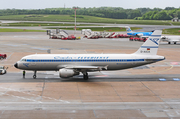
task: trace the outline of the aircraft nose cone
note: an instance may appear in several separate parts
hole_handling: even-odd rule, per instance
[[[18,68],[18,63],[15,63],[14,66],[16,68]]]

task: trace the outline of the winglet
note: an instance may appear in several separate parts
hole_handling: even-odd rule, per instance
[[[134,54],[147,55],[156,55],[158,50],[159,44],[161,38],[162,30],[155,30],[152,34],[146,41]]]

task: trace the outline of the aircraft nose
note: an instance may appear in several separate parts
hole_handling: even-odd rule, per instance
[[[18,63],[15,63],[14,66],[16,68],[18,68]]]

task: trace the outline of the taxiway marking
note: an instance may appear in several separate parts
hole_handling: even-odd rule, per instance
[[[163,78],[159,78],[160,81],[165,81],[167,80]]]
[[[69,101],[59,100],[49,97],[37,95],[29,93],[24,92],[22,91],[16,90],[9,88],[0,87],[0,88],[13,91],[16,92],[18,92],[26,94],[35,96],[39,97],[43,97],[44,98],[53,100],[62,102],[67,103],[71,103]],[[39,101],[34,100],[26,98],[13,95],[2,93],[0,94],[8,95],[18,98],[29,100],[39,102]],[[41,102],[41,101],[40,100],[40,102]]]

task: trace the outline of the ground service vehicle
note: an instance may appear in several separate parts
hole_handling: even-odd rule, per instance
[[[0,54],[0,59],[6,59],[7,55],[5,54]]]
[[[4,66],[0,66],[0,75],[6,74],[6,71],[8,67],[6,69]]]

